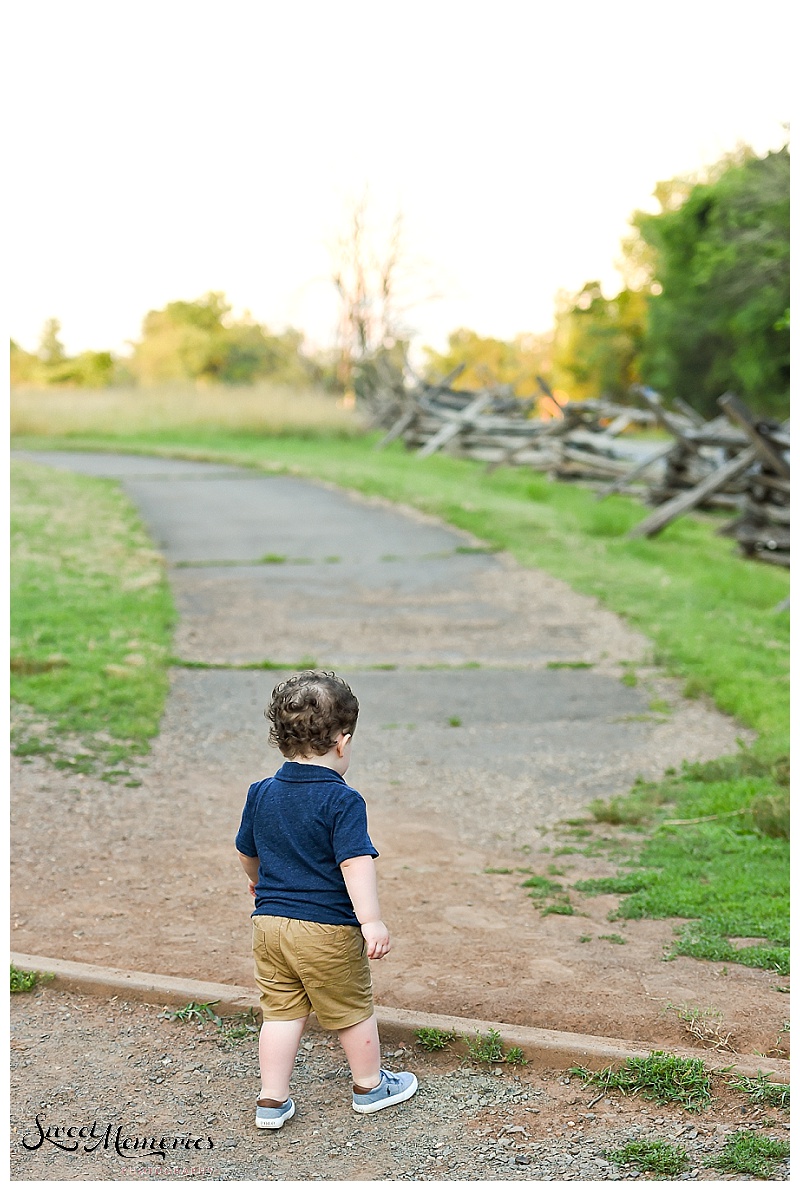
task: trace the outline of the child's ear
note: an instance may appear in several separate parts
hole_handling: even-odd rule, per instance
[[[336,745],[336,749],[338,757],[342,757],[347,744],[352,738],[352,734],[348,733],[340,733]]]

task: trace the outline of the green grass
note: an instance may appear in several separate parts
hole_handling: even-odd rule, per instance
[[[580,670],[593,668],[596,663],[583,661],[551,661],[547,663],[547,669],[553,670],[566,669]]]
[[[643,1171],[665,1177],[678,1177],[688,1166],[688,1160],[685,1150],[658,1139],[658,1141],[630,1142],[618,1149],[608,1152],[606,1157],[619,1165],[632,1165]]]
[[[753,1105],[780,1108],[788,1111],[790,1104],[790,1086],[771,1082],[765,1074],[761,1073],[756,1077],[735,1076],[729,1083],[729,1087],[735,1090],[744,1092]]]
[[[553,896],[562,891],[562,886],[557,882],[547,877],[538,875],[530,876],[521,886],[529,890],[529,896],[536,898],[537,897]]]
[[[11,468],[11,646],[12,746],[19,755],[45,754],[60,768],[74,772],[99,772],[110,781],[127,775],[126,763],[145,752],[158,727],[167,688],[167,664],[174,611],[160,556],[153,549],[134,510],[114,483],[14,461]]]
[[[532,875],[522,883],[522,887],[528,889],[528,896],[532,898],[543,916],[555,914],[569,916],[574,915],[575,911],[569,900],[569,893],[564,890],[562,885],[548,877],[537,875]]]
[[[723,1172],[750,1175],[756,1178],[768,1179],[773,1174],[778,1163],[788,1158],[790,1149],[788,1142],[778,1141],[743,1130],[730,1135],[727,1139],[721,1154],[708,1160],[706,1166]]]
[[[789,737],[788,704],[789,614],[773,611],[789,590],[787,573],[740,558],[729,540],[714,535],[727,516],[684,517],[653,540],[627,540],[624,533],[644,517],[645,509],[632,498],[617,496],[598,503],[591,491],[576,485],[553,483],[524,469],[499,469],[489,474],[481,464],[440,455],[421,461],[398,444],[376,452],[377,435],[353,438],[307,434],[261,437],[209,426],[115,437],[82,435],[16,440],[19,447],[126,450],[221,461],[315,478],[416,507],[478,536],[489,550],[508,550],[522,565],[540,567],[600,601],[654,641],[653,661],[681,678],[687,695],[711,697],[720,708],[760,734],[755,746],[721,764],[689,767],[679,777],[639,786],[630,794],[593,807],[596,818],[618,825],[640,825],[647,841],[638,860],[655,879],[620,905],[621,917],[685,917],[694,919],[673,953],[785,969],[788,891],[788,797],[784,780]],[[703,823],[657,829],[663,819],[712,816],[717,818]],[[767,938],[767,945],[739,950],[729,940],[738,936]],[[621,680],[631,685],[643,681],[629,663]],[[590,837],[588,827],[575,827],[575,839]],[[55,686],[52,674],[39,677]]]
[[[585,893],[616,893],[625,895],[613,917],[633,919],[678,917],[688,919],[667,958],[677,955],[789,972],[789,811],[788,766],[785,757],[744,750],[737,756],[684,767],[682,772],[655,783],[640,783],[626,796],[590,806],[598,822],[648,825],[647,839],[635,852],[635,868],[615,878],[578,882],[576,888]],[[736,938],[761,938],[765,943],[736,946]]]
[[[314,669],[318,666],[315,660],[307,657],[302,659],[298,662],[278,661],[267,659],[259,661],[240,663],[225,662],[221,663],[187,660],[176,657],[169,657],[169,666],[187,669],[247,671],[251,670],[266,671],[294,671],[306,669]]]
[[[678,1103],[690,1111],[702,1110],[711,1103],[711,1077],[702,1060],[682,1058],[660,1051],[653,1051],[645,1058],[630,1057],[617,1071],[609,1067],[596,1073],[582,1067],[571,1068],[571,1072],[584,1080],[586,1084],[592,1084],[606,1091],[619,1091],[622,1095],[637,1094],[661,1104]]]

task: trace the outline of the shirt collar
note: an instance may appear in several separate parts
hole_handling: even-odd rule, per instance
[[[318,765],[303,764],[286,760],[276,774],[279,779],[291,782],[306,783],[312,781],[328,781],[333,780],[346,784],[343,777],[336,771],[326,766]]]

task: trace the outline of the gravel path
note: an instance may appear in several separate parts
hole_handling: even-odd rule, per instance
[[[686,1152],[685,1180],[718,1180],[721,1174],[706,1164],[720,1155],[727,1137],[742,1128],[780,1141],[788,1138],[785,1112],[756,1109],[720,1081],[714,1107],[699,1113],[654,1104],[635,1097],[597,1096],[597,1089],[564,1072],[531,1072],[524,1068],[475,1066],[446,1054],[430,1056],[417,1047],[388,1053],[387,1066],[417,1071],[421,1086],[413,1100],[369,1117],[357,1117],[349,1106],[349,1085],[342,1051],[324,1032],[309,1032],[300,1051],[293,1084],[297,1115],[277,1133],[257,1132],[253,1122],[258,1060],[251,1039],[227,1043],[214,1026],[167,1020],[157,1008],[46,989],[12,999],[12,1114],[11,1177],[16,1180],[80,1181],[161,1180],[190,1181],[478,1181],[482,1180],[589,1181],[647,1178],[632,1167],[621,1167],[608,1155],[629,1141],[665,1141]],[[118,1129],[120,1138],[182,1138],[184,1147],[163,1157],[122,1156],[113,1148]],[[95,1135],[66,1153],[41,1136],[55,1127],[90,1130],[96,1121]],[[788,1179],[788,1163],[778,1164],[774,1178]]]

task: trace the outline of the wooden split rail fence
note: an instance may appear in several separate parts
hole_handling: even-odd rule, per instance
[[[476,392],[451,388],[460,368],[435,386],[421,381],[400,400],[395,392],[373,416],[373,424],[388,428],[378,447],[400,438],[422,458],[439,451],[484,462],[489,470],[506,464],[522,465],[547,472],[555,478],[605,482],[627,474],[631,464],[630,455],[619,449],[618,436],[630,425],[655,426],[653,412],[619,405],[603,399],[560,405],[541,377],[539,383],[556,416],[545,418],[532,417],[538,399],[517,399],[509,386],[489,388]]]
[[[598,499],[626,490],[635,490],[657,507],[628,533],[630,537],[653,536],[691,509],[729,508],[739,515],[718,532],[734,538],[745,556],[789,567],[789,425],[755,417],[740,399],[729,393],[718,399],[722,414],[707,422],[686,402],[676,401],[674,411],[667,411],[656,391],[639,385],[632,392],[646,408],[622,406],[603,399],[560,404],[542,378],[537,380],[556,416],[546,419],[532,416],[538,399],[516,399],[510,386],[463,392],[452,387],[463,366],[435,385],[418,380],[413,388],[388,390],[373,406],[372,423],[387,430],[378,447],[400,438],[422,459],[440,451],[485,462],[488,470],[511,463],[546,472],[555,479],[583,481],[600,488]],[[617,437],[630,426],[657,427],[671,436],[636,460],[622,448]]]
[[[666,465],[661,483],[650,491],[650,502],[659,506],[629,533],[630,537],[654,536],[677,518],[694,508],[734,508],[739,516],[717,532],[735,539],[743,555],[788,568],[790,564],[790,500],[789,425],[755,417],[743,402],[730,392],[717,400],[723,415],[706,423],[696,415],[693,429],[677,428],[673,418],[662,409],[657,393],[641,388],[640,393],[659,421],[675,438],[665,456]],[[625,483],[614,486],[619,491]]]

